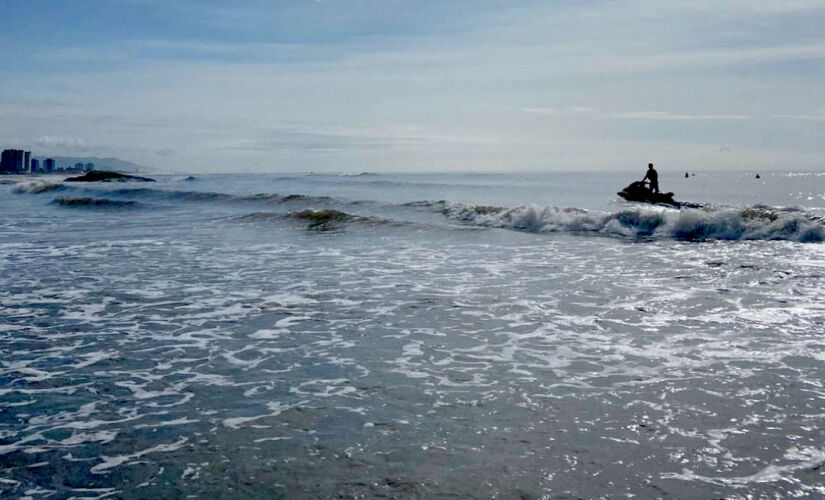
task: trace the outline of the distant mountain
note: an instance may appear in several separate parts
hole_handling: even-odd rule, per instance
[[[111,157],[104,158],[94,157],[63,157],[59,156],[45,157],[38,156],[37,158],[42,163],[47,158],[55,159],[56,167],[61,168],[73,167],[77,163],[94,163],[94,170],[108,170],[129,173],[135,173],[140,171],[151,170],[148,168],[129,161]]]

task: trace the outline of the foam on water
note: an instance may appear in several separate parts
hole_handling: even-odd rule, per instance
[[[326,229],[353,222],[392,223],[388,213],[398,217],[395,222],[409,222],[409,215],[403,208],[425,208],[440,212],[450,220],[476,226],[501,228],[540,233],[562,232],[592,234],[624,238],[668,238],[691,241],[722,240],[785,240],[811,243],[825,241],[825,211],[755,205],[744,208],[714,208],[710,206],[700,209],[633,208],[612,212],[601,212],[577,208],[558,208],[554,206],[526,205],[511,207],[443,202],[417,201],[386,205],[337,197],[291,194],[262,193],[242,195],[214,192],[172,190],[164,188],[122,188],[118,189],[78,188],[70,187],[76,191],[92,194],[104,192],[111,196],[155,200],[241,204],[284,205],[287,212],[255,212],[231,216],[229,220],[240,222],[275,222],[293,219],[307,221],[309,228]],[[68,207],[123,208],[141,206],[136,200],[83,197],[57,197],[53,203]],[[25,182],[15,185],[15,192],[38,194],[68,187],[57,183]],[[332,207],[362,208],[371,212],[364,215],[342,212]],[[312,207],[304,210],[290,210],[295,204]],[[382,218],[374,217],[372,213],[382,213]]]
[[[20,216],[0,222],[0,454],[0,496],[293,497],[575,496],[782,497],[822,495],[825,348],[825,246],[799,244],[817,233],[816,208],[793,210],[757,206],[681,212],[633,207],[609,210],[442,203],[375,202],[349,206],[347,215],[417,222],[399,225],[344,223],[342,231],[308,231],[288,217],[289,212],[327,209],[357,197],[351,193],[285,202],[273,220],[238,225],[233,220],[272,202],[228,186],[229,202],[185,199],[112,188],[67,187],[65,195],[138,202],[154,210],[70,210],[52,204],[49,192],[0,197],[0,209]],[[185,182],[218,192],[209,178]],[[455,230],[462,226],[505,229]],[[611,237],[583,238],[581,232]]]
[[[18,193],[27,193],[31,194],[44,193],[63,190],[67,187],[60,182],[40,181],[25,181],[16,183],[13,189],[13,192]]]
[[[449,218],[470,224],[540,233],[566,232],[585,233],[634,238],[669,238],[692,241],[719,240],[784,240],[819,243],[825,240],[825,228],[820,214],[809,214],[794,210],[780,210],[763,207],[756,207],[745,209],[646,209],[624,210],[612,213],[598,213],[579,209],[530,206],[511,208],[454,204],[444,207],[444,214]]]

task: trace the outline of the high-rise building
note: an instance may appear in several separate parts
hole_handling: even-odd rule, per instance
[[[7,149],[2,152],[2,156],[0,158],[0,171],[8,173],[19,173],[24,171],[24,161],[26,158],[26,153],[22,150]],[[25,167],[29,166],[26,162]]]
[[[6,172],[10,171],[11,153],[13,152],[10,150],[3,150],[2,154],[0,157],[0,172]]]
[[[0,157],[0,172],[4,173],[9,172],[11,168],[11,164],[12,150],[3,150],[2,154]]]
[[[43,165],[45,173],[46,172],[53,172],[55,169],[55,160],[51,158],[47,158],[49,159],[44,160],[44,165]]]
[[[31,170],[29,170],[33,173],[41,171],[40,170],[40,163],[38,159],[31,159],[31,165],[30,163]]]
[[[79,162],[74,165],[74,169],[78,171],[82,171],[84,166],[84,164],[80,162]]]
[[[92,171],[94,168],[94,163],[89,162],[85,164],[85,166],[84,170],[88,172]]]
[[[24,155],[23,166],[22,171],[27,173],[31,172],[31,151],[24,151]]]
[[[15,164],[17,173],[25,171],[27,165],[25,162],[25,151],[21,150],[15,150]]]

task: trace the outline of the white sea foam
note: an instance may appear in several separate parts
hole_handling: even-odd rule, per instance
[[[262,301],[266,304],[276,304],[285,307],[291,307],[305,305],[311,305],[317,303],[317,300],[297,294],[289,293],[280,293],[278,294],[261,297]]]
[[[100,455],[103,462],[91,467],[90,472],[94,474],[105,474],[109,473],[109,469],[111,469],[127,463],[132,459],[139,458],[148,454],[159,453],[167,453],[180,449],[189,439],[185,437],[173,443],[161,444],[127,455],[112,456]]]
[[[249,335],[250,338],[266,340],[271,340],[276,339],[280,337],[285,334],[289,334],[289,330],[284,328],[277,328],[275,329],[265,329],[259,330]]]
[[[259,438],[254,440],[254,442],[258,443],[272,441],[276,441],[287,440],[291,439],[290,437],[286,436],[275,436],[277,437]]]
[[[199,419],[190,419],[186,417],[182,417],[180,418],[171,420],[158,423],[150,424],[141,424],[133,426],[135,429],[152,428],[175,426],[190,424],[199,422]]]
[[[757,483],[766,483],[782,481],[793,481],[790,477],[796,471],[813,469],[825,464],[825,451],[817,448],[809,447],[800,448],[791,446],[786,452],[783,458],[794,462],[782,465],[771,464],[747,476],[707,476],[698,474],[686,468],[680,473],[663,473],[661,477],[692,481],[699,481],[742,488]]]
[[[73,433],[71,437],[60,441],[61,444],[66,445],[76,445],[89,442],[97,442],[104,444],[113,441],[116,437],[118,433],[117,431],[104,431],[106,430],[89,433],[77,432]]]
[[[269,413],[247,417],[238,417],[228,418],[223,420],[223,425],[230,428],[236,429],[247,423],[264,418],[278,416],[283,412],[291,408],[302,405],[307,403],[307,401],[302,401],[298,403],[290,405],[281,403],[276,401],[267,403],[267,407],[270,411]]]
[[[796,212],[757,208],[740,210],[734,209],[636,209],[610,213],[593,212],[580,209],[568,209],[552,207],[527,206],[507,208],[452,204],[445,207],[443,212],[448,218],[468,224],[541,233],[565,232],[574,233],[590,233],[610,236],[627,237],[670,238],[688,240],[785,240],[805,242],[821,242],[825,240],[825,226],[815,217]]]
[[[22,182],[18,182],[13,189],[14,192],[24,194],[24,193],[33,194],[55,191],[65,188],[65,187],[62,183],[49,181],[26,181]]]
[[[384,217],[426,220],[427,224],[393,227],[356,227],[332,233],[310,232],[294,225],[230,226],[226,218],[250,212],[249,203],[272,203],[272,197],[204,196],[202,206],[174,194],[119,191],[111,196],[164,202],[142,213],[65,213],[39,195],[0,197],[0,203],[29,203],[26,210],[0,221],[0,316],[0,403],[6,416],[0,434],[2,460],[22,465],[2,474],[15,484],[0,482],[0,496],[18,496],[41,485],[56,497],[128,494],[114,490],[75,491],[65,485],[138,485],[140,496],[162,496],[174,490],[205,498],[238,486],[232,479],[254,469],[255,479],[240,493],[260,497],[287,491],[306,496],[419,494],[417,478],[430,477],[425,493],[479,497],[490,491],[473,486],[487,481],[504,496],[540,496],[547,491],[574,491],[581,496],[645,494],[647,481],[673,497],[735,496],[744,492],[767,497],[816,496],[820,482],[823,385],[822,325],[825,314],[825,245],[800,245],[804,225],[815,224],[816,211],[767,208],[677,211],[642,207],[581,210],[478,207],[437,202],[404,207],[391,202],[362,209]],[[610,235],[616,238],[547,237],[479,227]],[[371,489],[365,493],[350,477],[353,466]],[[471,225],[471,232],[443,222],[440,210],[448,207],[448,221]],[[332,203],[316,198],[307,203],[321,209]],[[451,468],[423,467],[428,463],[455,463]],[[804,200],[811,190],[793,190]],[[184,437],[186,444],[164,453]]]
[[[351,385],[349,379],[318,379],[304,382],[298,385],[290,388],[290,392],[301,395],[310,395],[317,397],[326,398],[336,396],[342,396],[357,392],[356,388]]]

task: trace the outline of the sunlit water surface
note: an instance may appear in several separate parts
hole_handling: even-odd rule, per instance
[[[41,178],[0,178],[0,364],[0,495],[39,498],[288,498],[377,497],[618,498],[815,497],[825,494],[825,248],[821,223],[825,177],[811,174],[699,174],[688,179],[663,176],[662,185],[683,200],[711,204],[706,209],[681,211],[622,203],[613,194],[633,177],[627,174],[392,176],[161,176],[158,183],[74,185]],[[329,220],[304,210],[340,210]]]

